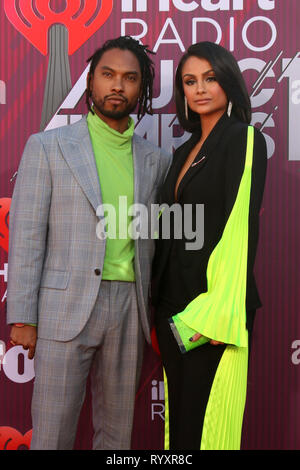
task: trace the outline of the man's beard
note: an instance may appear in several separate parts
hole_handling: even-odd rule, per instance
[[[134,110],[136,108],[137,102],[137,101],[133,103],[128,103],[128,100],[125,101],[126,105],[122,110],[114,109],[107,109],[105,108],[105,104],[106,98],[103,99],[105,100],[93,100],[93,107],[100,113],[104,116],[108,118],[116,120],[120,120],[124,118],[129,116]],[[115,108],[117,108],[117,105],[115,105]]]

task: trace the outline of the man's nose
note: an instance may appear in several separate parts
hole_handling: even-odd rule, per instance
[[[124,91],[122,90],[124,89],[122,77],[117,77],[117,75],[114,79],[114,81],[112,85],[113,90],[117,91],[118,92]]]

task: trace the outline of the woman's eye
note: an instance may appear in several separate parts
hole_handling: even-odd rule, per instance
[[[184,82],[186,83],[185,84],[189,86],[194,84],[195,82],[195,80],[188,80]]]
[[[214,76],[209,76],[208,78],[207,76],[207,81],[210,82],[216,81],[216,77]]]

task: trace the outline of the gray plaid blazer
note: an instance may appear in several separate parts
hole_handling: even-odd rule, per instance
[[[105,252],[105,240],[100,240],[95,233],[99,218],[96,214],[97,208],[102,203],[101,190],[87,123],[85,117],[74,124],[32,135],[27,142],[20,164],[10,211],[10,235],[8,269],[7,310],[7,322],[38,323],[38,337],[63,341],[71,340],[82,330],[89,318],[98,295]],[[156,196],[171,162],[171,157],[141,137],[133,135],[134,182],[134,202],[148,206],[156,201]],[[148,296],[154,245],[154,241],[148,238],[135,240],[135,266],[137,293],[141,324],[146,338],[150,342]]]

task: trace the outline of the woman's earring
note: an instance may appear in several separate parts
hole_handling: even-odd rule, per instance
[[[188,116],[188,105],[186,96],[184,96],[185,113],[185,117],[187,121],[189,119]]]
[[[229,118],[231,115],[232,110],[232,106],[233,106],[231,101],[229,101],[227,109],[227,114]]]

